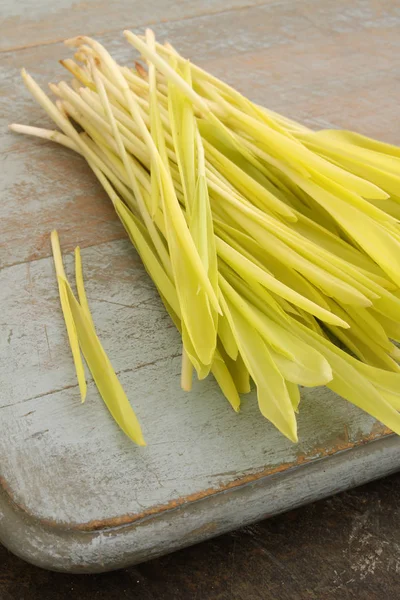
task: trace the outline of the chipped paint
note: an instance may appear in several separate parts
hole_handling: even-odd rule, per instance
[[[95,520],[86,523],[68,524],[48,519],[38,519],[24,505],[17,502],[13,497],[12,491],[4,478],[0,477],[0,486],[7,495],[9,500],[17,509],[30,516],[36,518],[41,524],[63,530],[92,532],[94,531],[111,529],[140,522],[145,522],[150,516],[155,518],[168,511],[174,510],[184,505],[195,503],[206,498],[242,487],[264,478],[273,476],[310,463],[319,459],[327,458],[341,452],[349,450],[387,436],[392,435],[392,431],[376,422],[371,434],[353,443],[349,442],[341,442],[329,449],[316,447],[312,452],[307,455],[299,454],[296,461],[291,463],[285,463],[273,468],[265,469],[259,472],[246,475],[234,479],[227,484],[215,488],[211,488],[186,496],[174,499],[166,504],[151,507],[142,512],[136,514],[122,515],[111,519]]]
[[[258,417],[253,397],[244,400],[242,414],[232,416],[211,382],[201,382],[189,397],[178,390],[179,340],[156,300],[153,289],[134,252],[120,239],[123,232],[106,200],[81,158],[66,150],[8,133],[0,137],[0,149],[5,167],[2,171],[2,226],[0,234],[0,297],[5,327],[1,324],[0,357],[14,375],[2,383],[0,443],[1,471],[0,534],[13,550],[44,566],[61,569],[102,570],[135,562],[220,532],[389,472],[398,466],[398,447],[388,431],[323,389],[305,393],[300,417],[301,441],[298,447],[291,446]],[[316,127],[350,127],[390,142],[400,143],[399,133],[392,125],[399,120],[398,79],[387,75],[395,68],[400,20],[395,3],[336,1],[269,2],[250,7],[242,0],[233,0],[228,10],[220,2],[168,3],[157,0],[142,17],[154,21],[168,12],[170,20],[154,27],[160,39],[170,39],[186,55],[239,88],[253,100]],[[59,310],[47,235],[54,226],[64,232],[66,250],[79,243],[85,249],[89,299],[101,334],[148,431],[150,444],[145,453],[137,452],[119,436],[93,391],[84,407],[79,405]],[[44,124],[42,112],[24,91],[17,72],[23,64],[44,85],[56,72],[56,59],[68,53],[62,45],[51,42],[77,33],[86,14],[91,24],[90,34],[122,26],[108,18],[109,3],[96,0],[71,12],[71,0],[61,0],[53,12],[48,10],[48,0],[40,0],[20,14],[22,5],[14,4],[15,15],[1,23],[3,49],[25,43],[27,47],[3,54],[2,74],[8,92],[0,97],[0,117],[5,127],[10,120]],[[134,62],[132,50],[114,30],[99,37],[118,60]],[[113,20],[125,12],[112,9]],[[210,14],[223,9],[223,19]],[[14,329],[9,345],[9,324]]]

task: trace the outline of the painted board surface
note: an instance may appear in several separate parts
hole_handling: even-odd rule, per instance
[[[42,84],[68,77],[56,61],[70,54],[58,39],[87,31],[101,40],[122,63],[135,60],[132,50],[123,40],[120,30],[128,25],[123,12],[130,9],[133,16],[140,3],[120,3],[110,16],[109,2],[53,3],[44,1],[2,7],[0,67],[1,168],[0,173],[0,479],[0,539],[30,560],[58,569],[102,570],[146,558],[179,546],[179,520],[196,533],[181,545],[362,481],[400,467],[400,444],[377,422],[324,388],[303,391],[297,447],[282,437],[258,412],[254,393],[244,398],[241,414],[233,413],[212,379],[197,383],[189,395],[179,388],[180,340],[135,252],[126,238],[106,197],[82,160],[71,152],[46,143],[6,133],[6,123],[50,124],[23,87],[17,71],[23,66]],[[170,40],[181,52],[260,103],[316,127],[347,127],[400,145],[399,60],[400,5],[396,2],[315,1],[250,3],[192,2],[165,3],[160,0],[131,25],[151,24],[159,38]],[[98,332],[143,426],[148,448],[136,448],[116,427],[90,380],[87,403],[81,406],[61,313],[50,251],[49,232],[57,227],[63,248],[69,251],[78,243],[81,247],[89,300]],[[219,493],[233,494],[228,513],[215,526]],[[247,500],[240,511],[234,501],[242,487]],[[191,508],[201,503],[201,532]],[[72,256],[66,256],[67,270],[72,275]],[[148,528],[134,531],[134,523]],[[321,475],[332,468],[332,476]]]

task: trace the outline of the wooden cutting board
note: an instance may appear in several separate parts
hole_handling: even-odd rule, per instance
[[[141,30],[150,23],[161,40],[168,39],[184,54],[257,101],[316,128],[339,126],[400,144],[400,3],[388,1],[309,0],[259,3],[250,0],[171,2],[160,0],[146,4],[125,0],[109,3],[102,0],[77,3],[70,0],[15,4],[10,0],[8,9],[3,2],[0,29],[1,118],[0,293],[0,541],[25,559],[51,569],[81,572],[104,571],[147,559],[399,469],[400,442],[377,422],[324,388],[303,391],[299,427],[300,443],[293,446],[259,415],[254,394],[244,398],[241,414],[233,413],[212,379],[196,383],[193,392],[186,395],[179,387],[180,341],[135,251],[126,239],[107,198],[82,160],[68,150],[6,132],[6,123],[50,124],[23,87],[18,72],[23,65],[42,84],[68,77],[56,61],[69,55],[60,40],[81,33],[93,34],[127,65],[133,61],[133,51],[123,40],[120,30],[129,27]],[[57,227],[65,252],[81,245],[89,300],[98,332],[142,424],[148,447],[136,448],[115,426],[89,378],[88,400],[81,406],[60,308],[50,251],[49,232]],[[66,256],[67,270],[72,276],[72,255]]]

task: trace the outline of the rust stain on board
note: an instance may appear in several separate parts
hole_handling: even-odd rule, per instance
[[[355,448],[393,434],[391,430],[377,422],[373,426],[370,434],[354,442],[348,440],[347,427],[343,436],[337,438],[335,443],[329,449],[322,447],[316,447],[309,453],[300,453],[295,461],[281,464],[275,467],[264,469],[256,473],[240,476],[226,484],[210,488],[185,496],[174,499],[165,504],[153,506],[139,513],[123,515],[107,519],[90,521],[83,523],[70,523],[59,522],[52,519],[38,518],[24,505],[15,500],[11,489],[6,480],[0,476],[0,486],[6,494],[10,503],[23,513],[42,525],[64,531],[92,532],[124,526],[128,526],[151,517],[157,517],[167,512],[198,501],[256,482],[265,477],[285,472],[295,467],[306,465],[318,459],[335,455],[339,452]]]

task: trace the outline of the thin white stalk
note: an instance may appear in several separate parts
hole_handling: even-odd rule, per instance
[[[81,154],[81,151],[71,138],[63,134],[56,130],[52,130],[30,126],[18,124],[10,124],[9,129],[15,132],[55,142],[76,152]]]

